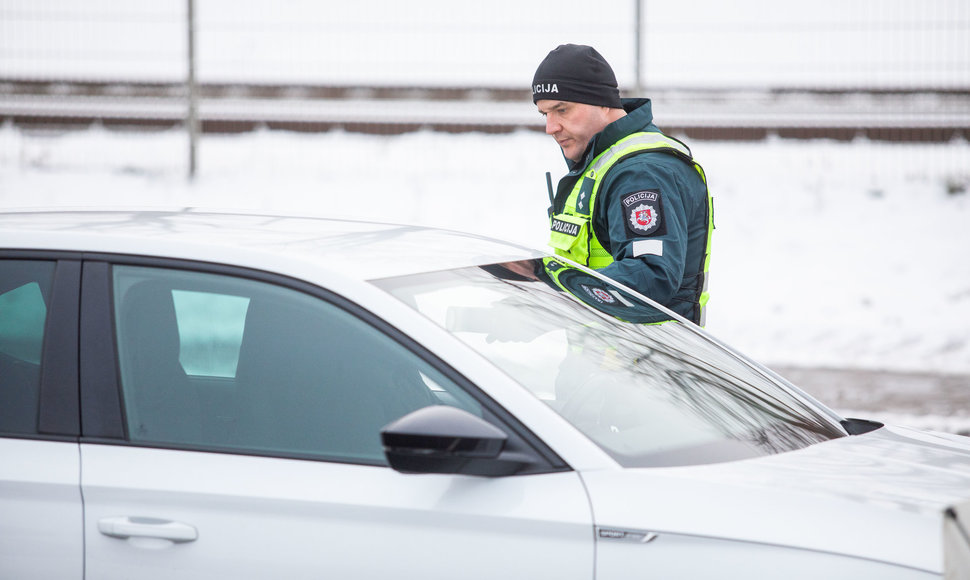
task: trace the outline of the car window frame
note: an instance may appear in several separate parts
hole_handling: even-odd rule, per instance
[[[1,249],[0,259],[49,262],[53,263],[54,270],[46,316],[40,364],[37,428],[35,433],[1,433],[0,437],[9,438],[76,442],[80,434],[80,421],[78,344],[79,304],[81,260],[77,253],[43,250]]]
[[[325,459],[311,455],[262,452],[255,450],[229,450],[173,443],[133,442],[127,434],[118,359],[112,276],[113,266],[134,266],[188,271],[227,276],[271,284],[300,292],[331,304],[387,336],[461,388],[481,406],[488,420],[503,429],[509,436],[508,446],[517,452],[531,455],[534,462],[523,474],[570,471],[571,467],[535,434],[470,380],[407,334],[362,306],[344,296],[307,281],[274,272],[232,265],[195,260],[106,253],[85,253],[81,271],[80,327],[80,390],[81,442],[233,454],[243,456],[278,457],[360,465],[374,465],[351,460]]]

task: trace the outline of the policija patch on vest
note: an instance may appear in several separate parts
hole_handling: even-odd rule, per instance
[[[625,224],[628,232],[633,236],[657,236],[666,234],[666,229],[663,217],[662,201],[661,192],[652,190],[646,190],[627,194],[621,197],[621,202],[626,215]]]
[[[551,230],[560,233],[575,237],[579,234],[580,229],[580,225],[563,220],[557,217],[553,217],[551,223]]]

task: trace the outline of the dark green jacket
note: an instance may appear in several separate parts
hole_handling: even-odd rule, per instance
[[[707,185],[691,163],[673,154],[649,151],[632,156],[618,162],[604,178],[593,209],[593,231],[599,241],[613,256],[614,262],[600,270],[603,274],[642,293],[689,319],[701,323],[701,294],[704,289],[706,252],[708,243],[710,206]],[[582,159],[576,163],[570,163],[570,172],[560,180],[551,213],[560,213],[574,185],[594,158],[617,141],[635,132],[660,132],[654,123],[649,99],[625,99],[623,103],[627,114],[593,137]],[[646,228],[636,226],[635,203],[623,204],[642,192],[659,192],[659,221]]]

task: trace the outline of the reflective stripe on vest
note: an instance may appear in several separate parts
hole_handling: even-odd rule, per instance
[[[595,269],[603,268],[614,261],[612,256],[597,239],[592,227],[592,216],[596,199],[603,178],[616,163],[631,155],[650,152],[663,152],[676,155],[693,166],[707,187],[706,175],[700,165],[695,162],[688,147],[682,143],[661,133],[651,132],[638,132],[630,135],[620,140],[593,159],[566,199],[562,212],[553,215],[551,219],[549,244],[558,254]],[[703,267],[699,284],[702,290],[698,298],[701,310],[701,324],[703,324],[704,308],[708,300],[707,283],[710,255],[711,234],[713,227],[713,214],[712,199],[708,190],[708,227]]]

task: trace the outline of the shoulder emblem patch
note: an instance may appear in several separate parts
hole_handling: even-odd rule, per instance
[[[660,191],[645,190],[628,194],[621,197],[621,201],[626,217],[626,226],[629,233],[634,236],[646,236],[661,235],[667,232],[663,221],[662,200]]]

